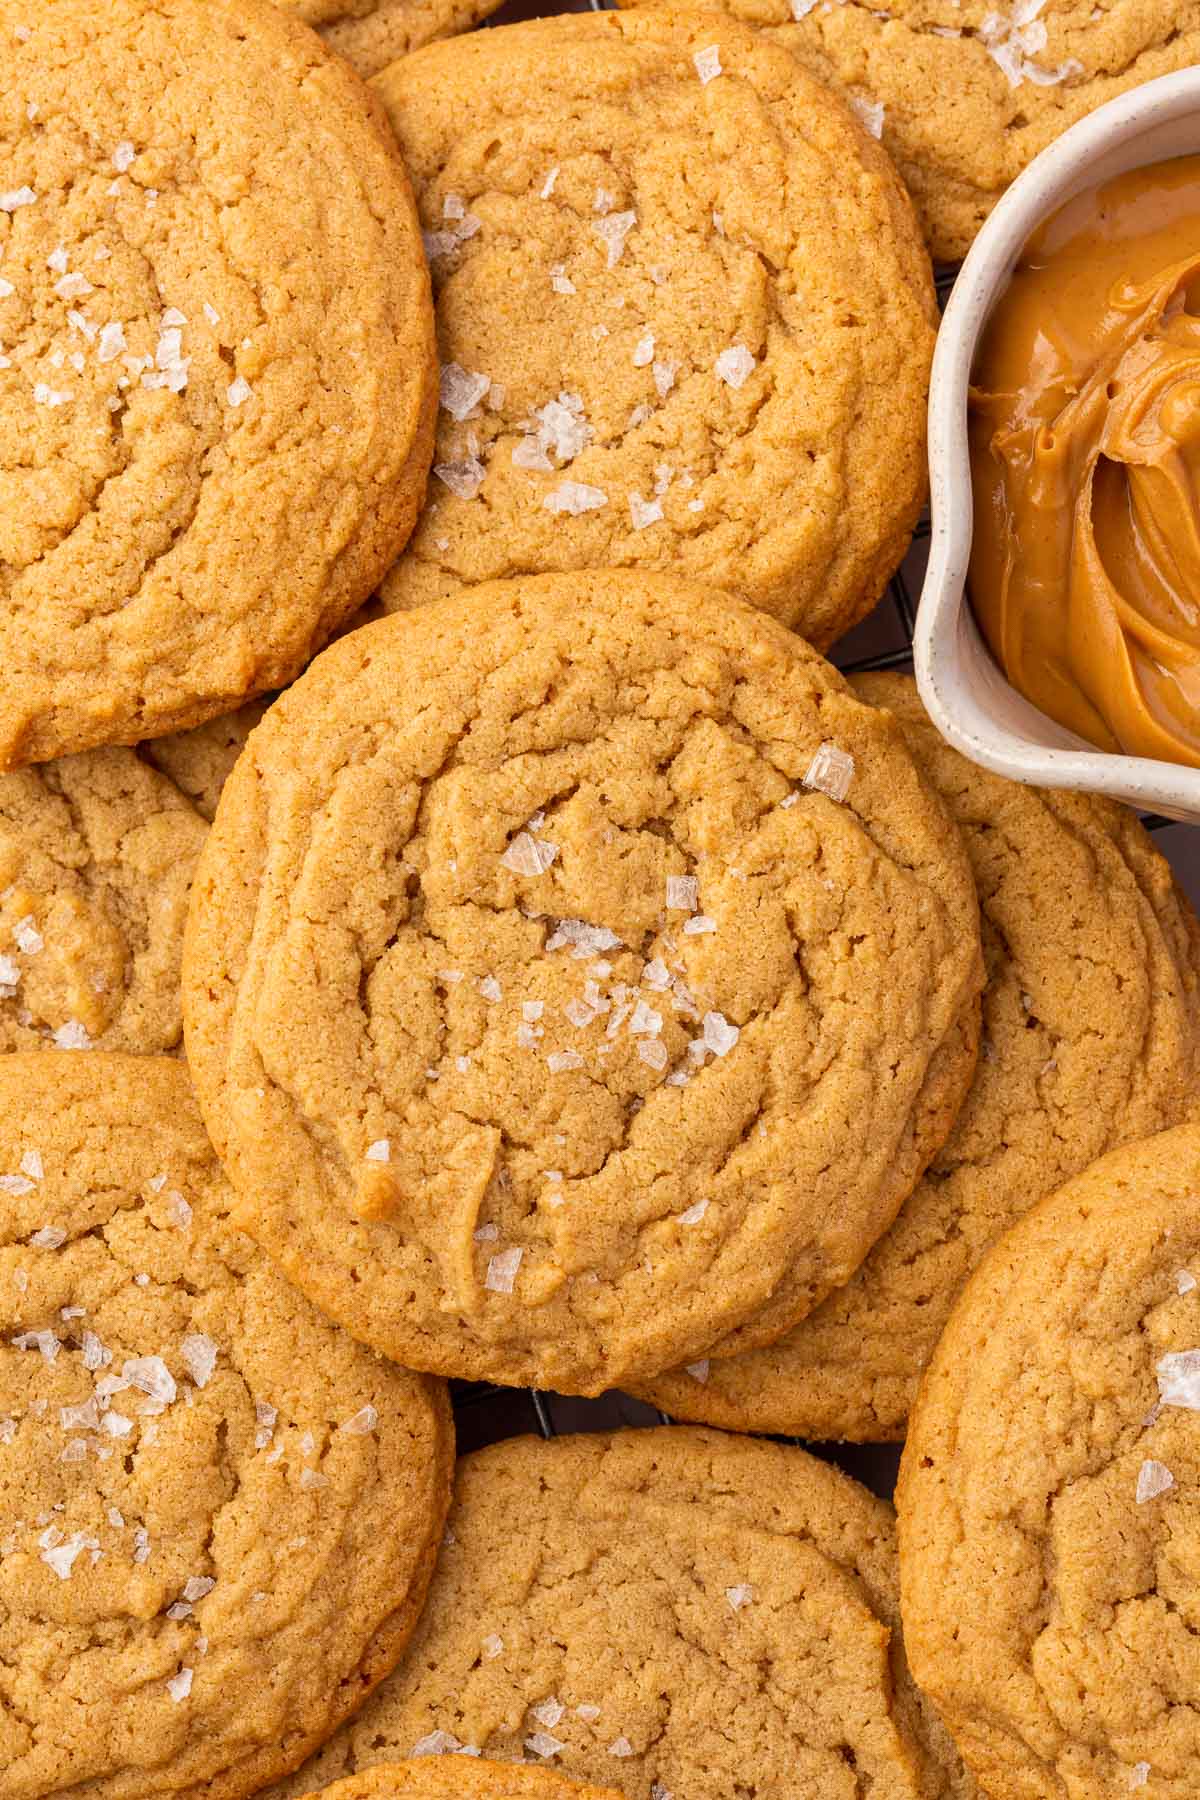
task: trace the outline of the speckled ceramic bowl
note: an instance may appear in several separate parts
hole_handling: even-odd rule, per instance
[[[1017,781],[1099,793],[1188,822],[1200,823],[1200,770],[1140,757],[1102,753],[1047,717],[1014,690],[987,649],[964,592],[974,523],[967,431],[968,382],[980,337],[1029,236],[1046,217],[1079,192],[1133,168],[1200,151],[1200,66],[1146,84],[1102,107],[1072,128],[1038,157],[1001,198],[963,264],[942,322],[933,364],[929,412],[929,447],[932,499],[932,540],[914,640],[915,669],[925,705],[942,734],[969,759]]]

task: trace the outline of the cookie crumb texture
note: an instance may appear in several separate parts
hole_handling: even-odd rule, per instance
[[[419,504],[430,452],[436,363],[428,282],[408,180],[363,87],[314,35],[261,0],[44,0],[35,7],[0,1],[0,767],[173,730],[234,707],[245,696],[287,681],[364,597],[403,546]]]
[[[468,30],[495,11],[501,0],[276,0],[318,31],[328,45],[349,61],[362,76],[369,77],[396,60],[434,41]]]
[[[1200,1746],[1196,1496],[1200,1473],[1200,1305],[1194,1271],[1200,1271],[1200,1129],[1190,1125],[1112,1152],[1021,1220],[983,1262],[952,1314],[914,1411],[899,1484],[903,1609],[914,1673],[939,1706],[983,1789],[992,1794],[1068,1794],[1081,1800],[1122,1800],[1132,1790],[1179,1800],[1194,1793]]]
[[[263,698],[191,729],[147,741],[139,745],[139,754],[170,778],[187,796],[204,819],[211,824],[225,782],[244,746],[250,732],[262,717],[270,700]]]
[[[189,1054],[211,1131],[241,1193],[240,1218],[322,1308],[407,1366],[591,1393],[701,1351],[771,1301],[787,1326],[854,1270],[929,1158],[929,1090],[942,1088],[941,1046],[958,1035],[981,978],[974,893],[964,852],[890,719],[856,701],[836,672],[792,633],[725,595],[668,577],[611,572],[491,584],[457,600],[365,626],[331,648],[269,711],[228,780],[194,887],[183,975]],[[855,770],[844,803],[804,783],[827,739]],[[971,1076],[973,1042],[956,1075],[954,1106]]]
[[[737,1793],[929,1800],[952,1791],[954,1770],[937,1762],[904,1660],[897,1615],[894,1520],[890,1507],[802,1451],[681,1427],[556,1440],[514,1439],[463,1459],[438,1572],[409,1656],[358,1717],[267,1800],[294,1800],[336,1777],[405,1755],[473,1749],[491,1758],[540,1761],[576,1779],[617,1788],[632,1800],[671,1794],[694,1800],[725,1800]]]
[[[129,749],[115,748],[71,755],[37,767],[0,773],[0,1050],[93,1049],[154,1053],[174,1050],[181,1041],[180,964],[190,881],[208,830],[196,810],[167,778],[146,766]]]
[[[1006,187],[1056,137],[1100,105],[1156,77],[1200,62],[1200,4],[1195,0],[1061,0],[1048,8],[1043,0],[882,0],[869,6],[864,0],[693,0],[706,14],[714,4],[759,27],[796,54],[806,69],[872,121],[913,197],[931,253],[937,262],[960,260]]]
[[[135,1794],[237,1798],[293,1768],[347,1716],[398,1658],[423,1600],[448,1500],[453,1434],[442,1388],[375,1357],[318,1315],[229,1220],[230,1193],[210,1148],[182,1065],[170,1059],[45,1055],[0,1058],[0,1401],[0,1796],[29,1800],[70,1790],[85,1800],[123,1800]]]
[[[430,1754],[402,1762],[381,1765],[344,1779],[323,1792],[322,1800],[622,1800],[617,1790],[580,1785],[546,1768],[455,1757],[450,1763]]]
[[[1200,925],[1143,828],[1129,810],[1093,797],[1047,792],[1008,782],[969,763],[937,736],[908,677],[871,674],[852,683],[863,699],[889,707],[900,720],[910,749],[962,832],[979,892],[986,967],[982,1046],[974,1083],[948,1138],[892,1226],[851,1278],[787,1336],[761,1352],[711,1363],[701,1381],[681,1368],[647,1387],[645,1396],[670,1413],[718,1425],[817,1438],[900,1439],[920,1378],[962,1285],[991,1243],[1034,1203],[1116,1145],[1181,1123],[1192,1114],[1200,1084]]]
[[[410,608],[484,579],[577,568],[634,567],[675,571],[728,588],[825,646],[872,607],[905,549],[925,489],[924,409],[935,316],[929,270],[910,205],[888,161],[847,112],[778,47],[731,21],[658,12],[555,17],[433,45],[376,80],[414,182],[433,271],[444,384],[434,479],[410,549],[383,585],[388,608]]]

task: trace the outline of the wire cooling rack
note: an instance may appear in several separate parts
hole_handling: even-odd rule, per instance
[[[451,1383],[460,1452],[512,1436],[531,1432],[550,1438],[567,1432],[669,1423],[666,1415],[624,1394],[612,1393],[591,1401],[533,1389],[509,1389],[485,1384]],[[874,612],[832,650],[831,660],[846,673],[910,668],[916,607],[928,558],[930,525],[927,513],[919,521],[909,550]],[[834,1462],[881,1495],[891,1498],[899,1459],[899,1445],[805,1444],[813,1453]],[[957,271],[951,267],[936,272],[939,305],[945,305]],[[1143,820],[1151,830],[1163,830],[1172,822],[1150,815]],[[589,0],[591,11],[609,10],[603,0]],[[1174,826],[1171,835],[1188,829]]]

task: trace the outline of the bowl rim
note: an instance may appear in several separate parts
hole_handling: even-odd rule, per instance
[[[974,634],[983,648],[965,590],[973,530],[973,503],[967,435],[967,389],[979,338],[1029,236],[1068,196],[1067,190],[1098,156],[1146,133],[1149,127],[1200,114],[1200,65],[1146,82],[1089,113],[1039,154],[1001,197],[967,253],[946,306],[933,357],[928,413],[931,519],[930,551],[917,611],[913,642],[915,674],[923,703],[941,734],[969,759],[1011,779],[1066,789],[1101,792],[1142,807],[1181,809],[1200,820],[1200,769],[1086,747],[1070,750],[1026,741],[992,718],[975,700],[967,703],[961,671],[965,636]],[[984,650],[998,684],[1013,690],[989,650]],[[1047,718],[1047,729],[1063,733]]]

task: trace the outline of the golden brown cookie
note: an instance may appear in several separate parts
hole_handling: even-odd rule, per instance
[[[1087,0],[1015,0],[1015,4],[994,4],[992,0],[810,0],[682,0],[704,12],[722,8],[792,50],[809,73],[848,101],[868,129],[890,152],[912,196],[932,254],[937,261],[960,260],[1006,186],[1062,132],[1099,106],[1146,81],[1200,62],[1200,0],[1112,0],[1100,7]]]
[[[503,0],[276,0],[318,31],[328,45],[348,60],[364,78],[373,75],[392,62],[434,40],[453,36],[478,24],[499,6]]]
[[[768,1307],[783,1331],[859,1264],[945,1135],[974,1067],[973,1006],[982,975],[975,899],[965,852],[889,718],[855,700],[836,671],[785,628],[720,592],[666,576],[610,572],[513,580],[362,628],[332,647],[266,714],[228,780],[193,890],[184,972],[188,1052],[214,1140],[241,1193],[240,1219],[313,1299],[366,1341],[414,1367],[592,1393],[697,1354]]]
[[[291,677],[360,602],[403,547],[420,503],[430,454],[436,366],[428,283],[407,177],[364,87],[309,31],[261,0],[0,1],[0,768],[193,725]]]
[[[1102,799],[1021,787],[970,764],[937,736],[908,677],[873,674],[853,683],[863,698],[893,710],[915,757],[963,833],[979,893],[988,980],[983,1002],[983,1046],[973,1086],[948,1138],[891,1228],[848,1282],[783,1339],[761,1351],[672,1373],[642,1387],[647,1399],[679,1416],[739,1428],[814,1438],[901,1439],[918,1381],[962,1284],[989,1244],[1036,1201],[1113,1146],[1182,1122],[1200,1095],[1200,924],[1135,815]]]
[[[230,1193],[211,1152],[183,1066],[173,1059],[43,1054],[0,1058],[0,1534],[0,1797],[27,1800],[69,1791],[81,1800],[124,1800],[133,1794],[233,1800],[290,1771],[361,1703],[403,1650],[424,1597],[448,1499],[453,1434],[443,1389],[375,1357],[321,1317],[230,1222]]]
[[[138,747],[140,755],[163,772],[187,795],[203,818],[211,823],[225,782],[243,748],[250,732],[262,717],[270,701],[262,698],[189,730],[146,741]]]
[[[146,1054],[174,1050],[181,1040],[180,964],[190,882],[207,830],[197,811],[167,777],[145,766],[131,749],[115,748],[78,754],[0,775],[0,1051],[44,1048],[121,1050]]]
[[[446,1540],[425,1612],[406,1659],[359,1716],[267,1800],[289,1800],[398,1756],[476,1751],[497,1759],[528,1759],[587,1782],[615,1786],[632,1800],[726,1800],[737,1793],[847,1800],[868,1791],[882,1800],[917,1800],[962,1791],[963,1778],[936,1721],[923,1712],[905,1665],[898,1615],[892,1509],[837,1471],[800,1451],[700,1430],[671,1428],[543,1440],[511,1439],[462,1460]]]
[[[431,1755],[372,1767],[362,1773],[345,1778],[324,1791],[322,1800],[429,1800],[622,1800],[615,1789],[579,1785],[545,1768],[456,1757],[449,1763]]]
[[[903,1460],[899,1492],[903,1611],[914,1673],[939,1705],[979,1783],[992,1795],[1117,1800],[1138,1789],[1155,1800],[1193,1796],[1200,1753],[1200,1598],[1197,1579],[1200,1473],[1200,1129],[1190,1125],[1110,1153],[1028,1214],[988,1254],[957,1303],[921,1388]]]
[[[409,551],[383,585],[389,608],[409,608],[493,576],[613,566],[669,570],[728,587],[824,646],[871,608],[905,549],[925,486],[924,409],[934,313],[929,271],[910,206],[888,162],[852,119],[780,49],[728,20],[668,13],[558,17],[459,38],[396,64],[376,81],[414,181],[433,269],[443,372],[435,478]]]

